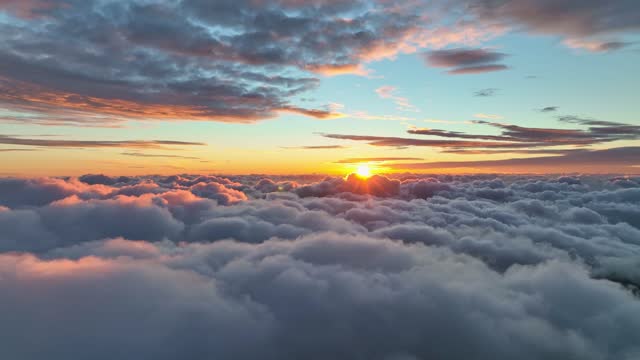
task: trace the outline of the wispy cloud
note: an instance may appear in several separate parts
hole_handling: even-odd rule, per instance
[[[137,157],[152,158],[169,158],[182,159],[195,160],[199,160],[201,159],[197,157],[166,154],[152,154],[136,152],[122,152],[121,155]]]
[[[586,50],[592,52],[609,52],[619,50],[632,44],[631,43],[618,41],[602,41],[595,39],[566,39],[564,42],[568,47],[576,49]]]
[[[542,108],[536,110],[543,113],[545,113],[554,112],[558,110],[559,107],[557,106],[549,106],[545,107]]]
[[[310,145],[312,146],[308,146],[280,147],[284,149],[307,150],[318,150],[339,149],[344,149],[348,147],[341,145]]]
[[[474,96],[479,97],[488,97],[495,96],[499,90],[500,89],[494,88],[483,88],[485,89],[476,90],[478,91],[474,92]]]
[[[640,139],[640,126],[606,121],[579,118],[572,116],[561,117],[561,121],[574,123],[589,127],[585,129],[567,129],[526,127],[517,125],[479,120],[474,121],[475,124],[486,125],[502,130],[500,135],[477,134],[470,134],[461,132],[426,128],[410,128],[407,132],[411,134],[447,138],[447,140],[429,139],[417,139],[379,136],[332,134],[321,134],[325,137],[339,139],[365,142],[371,145],[395,147],[404,146],[427,146],[443,148],[455,148],[459,149],[468,148],[485,149],[498,148],[508,149],[539,148],[554,146],[585,146],[621,140],[633,140]]]
[[[420,110],[409,102],[407,98],[396,95],[398,90],[395,86],[386,85],[376,89],[375,91],[380,98],[393,100],[397,106],[397,109],[401,111],[411,111],[415,112]]]
[[[0,135],[0,144],[5,144],[26,146],[41,147],[79,148],[139,148],[162,149],[167,149],[176,146],[203,146],[207,144],[198,142],[191,142],[167,140],[78,140],[52,139],[41,139],[18,137],[13,137],[4,135]]]
[[[39,151],[39,149],[25,148],[0,148],[0,152],[24,152]]]
[[[361,157],[359,158],[349,158],[336,161],[336,163],[347,164],[355,163],[372,162],[379,162],[400,161],[404,161],[423,160],[422,158],[410,157]]]
[[[610,172],[629,171],[635,166],[640,165],[640,147],[622,147],[603,150],[583,150],[570,152],[557,156],[550,156],[526,158],[517,158],[498,160],[459,161],[414,163],[401,163],[387,164],[386,166],[394,169],[407,170],[448,169],[462,168],[485,169],[499,169],[500,171],[515,172],[548,171],[554,169],[558,172],[568,172],[588,169],[592,171],[596,168],[601,172]]]
[[[452,68],[447,72],[450,74],[467,74],[480,73],[504,70],[509,68],[505,65],[497,63],[501,61],[507,56],[506,54],[485,49],[473,49],[455,48],[457,49],[439,50],[432,51],[424,54],[424,58],[427,64],[434,67]]]
[[[503,118],[503,116],[495,114],[476,113],[476,114],[472,115],[476,118],[485,119],[494,119],[494,120]]]

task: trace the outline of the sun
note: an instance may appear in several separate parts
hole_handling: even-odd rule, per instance
[[[369,166],[365,164],[364,164],[357,166],[356,173],[357,175],[362,178],[367,178],[371,176],[372,175],[371,170]]]

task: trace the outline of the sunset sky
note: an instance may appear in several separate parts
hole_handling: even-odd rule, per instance
[[[3,176],[79,175],[87,172],[124,175],[181,173],[266,174],[348,173],[365,161],[377,172],[558,172],[640,173],[640,122],[639,115],[640,51],[637,1],[543,1],[523,0],[506,2],[454,0],[432,1],[272,1],[246,0],[209,2],[200,0],[166,1],[3,0],[0,4],[0,167]]]

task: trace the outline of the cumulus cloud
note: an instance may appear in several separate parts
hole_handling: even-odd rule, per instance
[[[635,334],[640,330],[640,304],[638,300],[640,243],[640,177],[621,176],[413,175],[335,178],[184,175],[174,176],[113,177],[95,174],[76,178],[4,179],[0,183],[0,284],[5,291],[0,312],[2,338],[7,340],[0,353],[3,357],[21,359],[84,357],[107,360],[115,356],[137,358],[299,359],[320,357],[343,359],[468,358],[469,350],[481,359],[635,359],[640,353]]]
[[[302,108],[294,102],[295,97],[319,85],[318,75],[354,74],[367,75],[366,62],[393,57],[400,53],[411,53],[426,47],[473,41],[487,37],[491,29],[484,30],[470,24],[428,19],[429,5],[416,3],[420,11],[399,2],[333,1],[301,2],[297,1],[259,2],[247,0],[210,2],[197,0],[175,2],[162,0],[89,3],[77,0],[10,1],[0,2],[3,18],[0,29],[5,36],[0,51],[0,104],[13,111],[2,116],[5,121],[51,125],[96,126],[121,127],[128,119],[195,120],[248,123],[290,112],[322,119],[333,118],[341,115],[324,108]]]

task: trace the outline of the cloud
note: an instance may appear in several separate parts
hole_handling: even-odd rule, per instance
[[[563,129],[526,127],[504,123],[493,122],[478,120],[473,122],[477,124],[486,125],[501,129],[501,135],[477,135],[445,130],[413,128],[408,130],[408,133],[458,139],[485,140],[512,142],[513,148],[517,148],[517,144],[526,144],[530,147],[538,147],[562,145],[586,145],[623,140],[630,140],[637,139],[640,135],[640,126],[614,122],[579,118],[574,116],[563,116],[558,119],[562,122],[588,126],[588,129]],[[471,141],[467,146],[461,143],[459,147],[481,147]],[[485,148],[500,147],[487,141]]]
[[[554,156],[527,158],[518,158],[499,160],[455,161],[443,162],[386,164],[390,168],[409,170],[470,168],[511,172],[547,172],[551,171],[562,172],[592,172],[617,173],[632,172],[634,167],[639,165],[640,147],[622,147],[603,150],[586,150],[571,152],[558,156]]]
[[[197,157],[166,154],[152,154],[133,152],[124,152],[119,154],[121,154],[121,155],[137,157],[150,158],[176,158],[181,159],[197,160],[201,159]]]
[[[326,179],[321,182],[298,187],[295,192],[301,197],[320,196],[327,196],[342,193],[365,194],[369,194],[383,197],[397,195],[399,191],[400,182],[397,180],[378,175],[374,175],[366,179],[361,178],[354,174],[350,174],[346,179],[340,178],[330,178]]]
[[[319,86],[317,75],[368,74],[366,63],[394,57],[400,53],[413,53],[425,47],[471,42],[488,37],[495,31],[477,28],[470,23],[454,25],[440,21],[426,21],[427,4],[417,4],[421,10],[394,2],[369,3],[361,0],[312,2],[281,1],[265,6],[249,0],[227,1],[215,5],[199,0],[175,2],[156,0],[145,2],[130,0],[113,3],[89,4],[83,1],[11,1],[0,2],[4,17],[0,29],[5,36],[0,51],[0,104],[15,115],[3,115],[3,121],[48,125],[93,126],[122,127],[130,120],[191,120],[248,123],[277,116],[282,112],[291,112],[320,119],[334,118],[338,115],[321,108],[302,108],[296,104],[295,97]]]
[[[604,42],[595,40],[573,39],[568,39],[564,41],[565,45],[571,48],[577,49],[581,49],[593,52],[608,52],[615,51],[621,49],[630,45],[632,43],[617,41],[610,41]]]
[[[397,106],[397,109],[401,111],[420,111],[415,106],[411,104],[407,98],[401,97],[396,95],[397,89],[396,87],[388,85],[378,87],[375,91],[380,98],[393,100]]]
[[[502,119],[503,117],[503,116],[495,114],[476,113],[476,114],[472,115],[476,118],[487,119]]]
[[[362,158],[352,158],[342,159],[335,162],[340,163],[348,164],[352,163],[373,162],[381,162],[394,161],[417,160],[422,160],[422,158],[410,157],[366,157]]]
[[[584,46],[578,46],[594,51],[619,48],[622,43],[617,40],[611,40],[610,37],[628,32],[640,31],[640,17],[637,16],[638,4],[631,0],[618,1],[610,3],[596,0],[576,1],[564,1],[558,2],[551,0],[519,0],[504,2],[497,2],[490,0],[473,1],[463,0],[458,2],[458,6],[465,6],[481,21],[496,22],[532,33],[563,36],[569,46],[596,42],[612,45]],[[602,38],[610,39],[602,41]]]
[[[484,88],[474,92],[474,96],[479,97],[488,97],[495,96],[499,89],[495,88]]]
[[[457,68],[449,70],[448,73],[453,75],[468,74],[476,74],[506,70],[509,68],[505,65],[499,64],[489,65],[470,66],[461,68]]]
[[[282,147],[280,148],[287,149],[295,149],[310,150],[314,150],[335,149],[343,149],[347,147],[340,145],[310,145],[312,146],[308,146],[288,147]]]
[[[2,148],[1,150],[0,148],[0,152],[25,152],[38,151],[38,149],[19,148]]]
[[[329,138],[356,141],[363,141],[373,146],[397,147],[408,146],[418,146],[441,147],[445,148],[450,147],[477,147],[514,148],[532,146],[541,146],[534,143],[524,144],[509,142],[468,141],[456,140],[417,139],[393,137],[359,135],[333,134],[322,134],[322,136]]]
[[[0,311],[0,333],[7,342],[0,350],[2,357],[21,359],[111,358],[121,356],[139,358],[293,359],[318,357],[340,359],[364,357],[372,359],[468,358],[469,351],[486,359],[634,359],[640,350],[635,336],[640,330],[640,304],[634,292],[639,283],[640,229],[640,176],[431,175],[399,174],[394,177],[376,176],[369,179],[345,178],[186,175],[119,177],[92,175],[81,178],[1,179],[0,188],[0,218],[0,283],[5,293]],[[244,192],[246,199],[225,204],[197,195],[239,194],[229,190]]]
[[[442,153],[464,154],[473,155],[505,154],[510,154],[514,153],[521,154],[552,154],[561,155],[570,153],[575,152],[586,151],[589,149],[579,148],[574,148],[570,149],[509,149],[505,150],[497,149],[499,150],[483,149],[449,149],[441,150]]]
[[[539,109],[538,110],[538,111],[543,113],[554,112],[558,110],[558,107],[556,106],[549,106]]]
[[[430,51],[424,55],[424,59],[428,65],[435,67],[451,68],[447,73],[454,74],[465,74],[480,73],[504,70],[509,68],[505,65],[496,63],[506,58],[506,54],[485,49],[474,49],[456,48],[454,49]]]
[[[52,139],[39,139],[19,137],[15,137],[4,135],[0,135],[0,144],[5,144],[26,146],[45,147],[80,148],[134,148],[167,149],[173,146],[202,146],[207,144],[196,142],[191,142],[168,140],[129,140],[115,141],[111,140],[107,141],[93,140],[74,140]]]

